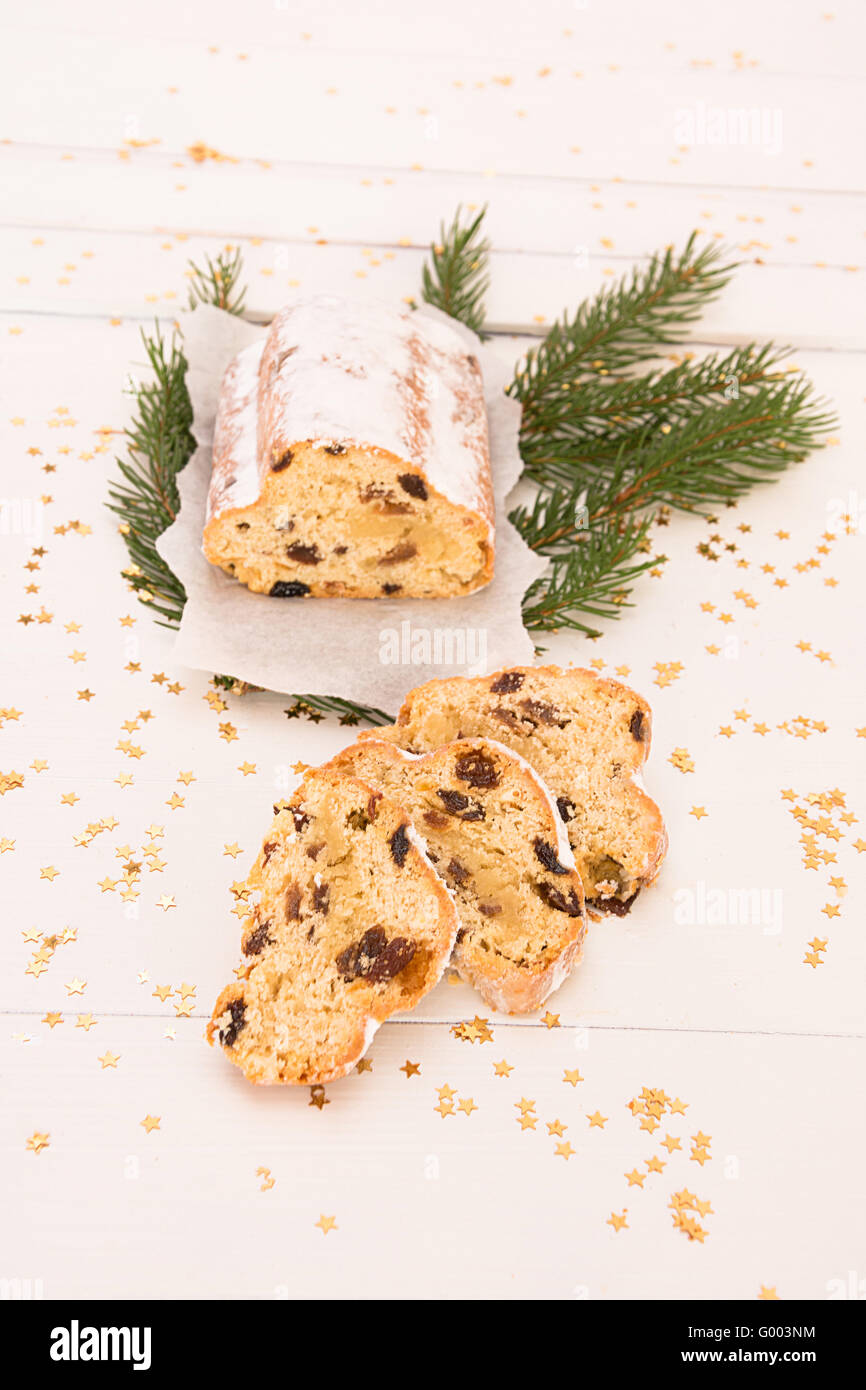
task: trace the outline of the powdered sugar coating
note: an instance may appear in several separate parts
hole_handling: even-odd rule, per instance
[[[208,517],[256,502],[273,461],[300,441],[322,449],[351,445],[390,453],[424,476],[432,488],[453,503],[483,515],[493,533],[493,502],[481,366],[458,334],[440,321],[376,301],[354,302],[327,294],[279,311],[263,343],[244,350],[231,364],[224,379],[214,443],[213,472]],[[258,371],[257,393],[253,391],[252,373]]]
[[[245,348],[230,363],[223,378],[213,443],[211,484],[208,492],[206,519],[210,519],[224,510],[249,506],[257,500],[261,486],[256,444],[258,376],[265,343],[263,339]]]

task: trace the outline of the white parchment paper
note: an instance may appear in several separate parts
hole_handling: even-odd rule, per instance
[[[532,552],[507,520],[505,499],[522,472],[518,443],[520,406],[504,394],[509,372],[472,332],[449,318],[445,320],[464,337],[481,364],[488,412],[491,462],[497,509],[495,575],[489,586],[470,596],[445,599],[277,599],[253,593],[204,559],[201,542],[211,469],[211,448],[222,375],[234,355],[268,331],[215,308],[204,306],[180,316],[198,449],[179,477],[181,507],[176,521],[160,538],[157,549],[184,586],[188,597],[174,651],[179,663],[231,676],[277,692],[333,695],[395,711],[410,688],[435,676],[483,673],[503,665],[532,663],[533,643],[521,621],[521,600],[530,583],[543,572],[546,562]],[[446,318],[426,306],[417,312]]]

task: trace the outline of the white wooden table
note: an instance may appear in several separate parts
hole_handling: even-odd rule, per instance
[[[36,0],[8,21],[0,48],[2,567],[3,668],[0,770],[11,777],[0,800],[4,1190],[3,1291],[53,1296],[286,1297],[864,1297],[864,759],[863,655],[864,387],[863,6],[854,0],[747,3],[441,3],[424,16],[408,4],[155,2],[133,10],[101,0]],[[176,667],[170,639],[125,588],[122,544],[103,502],[129,406],[123,380],[141,369],[140,329],[184,304],[186,261],[229,244],[243,248],[252,311],[266,315],[295,293],[325,289],[398,298],[416,292],[426,245],[457,204],[489,204],[496,350],[516,361],[531,334],[660,245],[682,241],[693,227],[738,248],[745,266],[695,334],[694,349],[771,337],[788,342],[841,416],[832,446],[709,525],[677,516],[658,540],[671,562],[598,642],[553,638],[552,656],[626,675],[655,705],[655,747],[647,778],[669,821],[672,849],[658,884],[627,919],[593,927],[583,968],[552,1000],[547,1020],[491,1017],[467,987],[443,982],[414,1016],[381,1029],[367,1070],[325,1091],[256,1091],[203,1044],[204,1021],[237,956],[229,887],[250,862],[291,763],[325,758],[347,740],[339,725],[286,720],[287,699],[260,693],[210,708],[208,674]],[[158,843],[124,902],[123,865]],[[471,1042],[451,1030],[477,1014],[489,1021]],[[696,1239],[671,1218],[682,1201]]]

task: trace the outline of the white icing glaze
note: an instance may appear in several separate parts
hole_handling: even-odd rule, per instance
[[[218,413],[214,431],[212,480],[208,495],[206,521],[227,508],[239,508],[251,505],[257,500],[260,490],[260,472],[256,448],[258,372],[265,343],[264,338],[246,348],[233,359],[226,371],[222,383]]]
[[[480,368],[461,337],[445,324],[378,301],[354,302],[326,294],[279,311],[271,326],[260,368],[258,406],[258,461],[275,449],[306,440],[318,447],[341,443],[388,451],[423,472],[433,488],[455,503],[489,515],[487,422]]]
[[[345,1075],[355,1066],[357,1061],[366,1054],[380,1026],[379,1021],[369,1016],[365,1023],[364,1037],[362,1047],[358,1055],[346,1068],[339,1072],[339,1076]]]

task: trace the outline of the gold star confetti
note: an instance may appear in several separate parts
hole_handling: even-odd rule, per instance
[[[161,1117],[157,1117],[147,1114],[140,1124],[148,1134],[156,1130],[160,1130],[160,1123]]]
[[[672,754],[668,760],[674,767],[684,773],[689,773],[695,771],[694,763],[687,749],[682,748],[678,748],[673,750]]]
[[[38,1154],[50,1145],[50,1133],[35,1132],[26,1139],[26,1149],[36,1154]]]
[[[256,1169],[256,1176],[262,1178],[260,1190],[264,1192],[272,1189],[275,1184],[275,1180],[272,1175],[269,1167],[261,1166]]]
[[[327,1235],[330,1231],[339,1229],[336,1223],[336,1218],[332,1215],[320,1214],[319,1220],[313,1225],[322,1230],[323,1235]]]
[[[450,1030],[453,1035],[462,1041],[485,1043],[493,1041],[493,1033],[489,1025],[489,1020],[476,1016],[472,1022],[463,1022],[453,1025]]]

